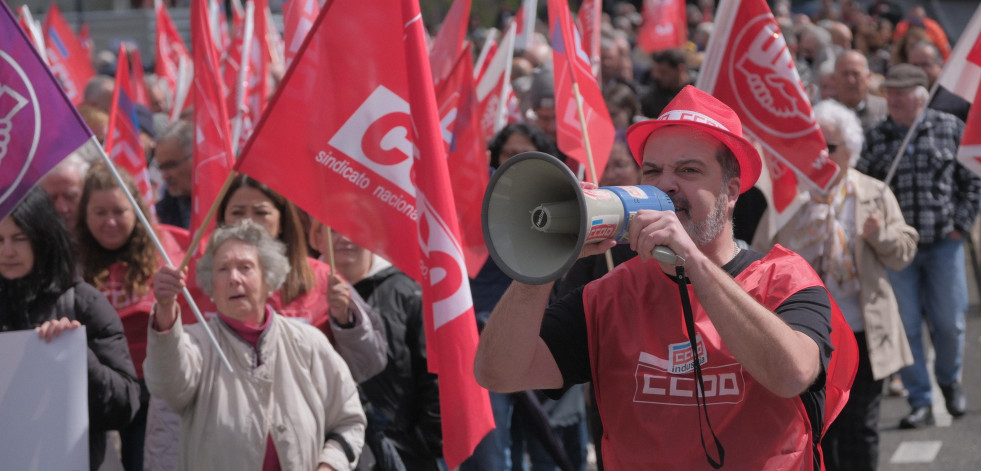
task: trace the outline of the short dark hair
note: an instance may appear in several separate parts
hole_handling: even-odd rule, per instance
[[[526,123],[515,123],[507,126],[497,133],[488,145],[488,149],[490,152],[490,166],[496,169],[500,164],[500,158],[504,145],[512,134],[519,134],[529,139],[535,147],[537,151],[559,157],[557,149],[548,136],[539,127]]]
[[[685,53],[683,49],[677,48],[674,48],[656,52],[652,55],[652,59],[655,63],[664,64],[666,63],[675,68],[679,67],[681,65],[687,65]]]

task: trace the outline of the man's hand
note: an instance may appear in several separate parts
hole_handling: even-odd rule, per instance
[[[71,330],[81,326],[80,322],[76,320],[71,320],[66,317],[59,319],[46,321],[40,326],[34,329],[39,332],[39,337],[49,343],[54,339],[60,336],[63,331],[67,330]]]
[[[628,230],[630,246],[645,262],[653,258],[653,251],[656,246],[663,246],[669,248],[678,256],[689,261],[694,255],[700,252],[682,225],[675,212],[667,211],[639,210],[631,222]]]
[[[863,226],[862,234],[861,235],[863,239],[867,240],[874,237],[878,233],[882,226],[882,222],[880,217],[877,212],[872,212],[867,218]]]

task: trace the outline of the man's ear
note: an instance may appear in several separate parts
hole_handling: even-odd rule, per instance
[[[740,193],[741,183],[741,179],[738,177],[732,177],[728,182],[726,188],[727,195],[732,203],[737,199]]]

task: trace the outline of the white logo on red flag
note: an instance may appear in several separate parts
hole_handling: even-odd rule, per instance
[[[4,202],[18,186],[34,159],[40,136],[41,127],[39,122],[41,115],[36,103],[35,93],[31,82],[14,58],[10,56],[4,51],[0,51],[0,58],[15,72],[21,83],[4,83],[0,89],[0,171],[0,203]],[[30,148],[28,152],[21,152],[26,149],[15,149],[9,153],[10,159],[6,159],[14,136],[30,136]],[[28,104],[32,106],[25,110]]]
[[[780,138],[794,138],[813,132],[818,127],[790,53],[779,32],[778,26],[766,15],[762,15],[747,23],[736,37],[734,50],[743,52],[737,60],[731,61],[728,75],[731,85],[737,91],[735,95],[745,112],[759,127]]]

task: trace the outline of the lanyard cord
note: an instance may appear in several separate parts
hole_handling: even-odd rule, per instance
[[[701,444],[707,460],[714,469],[719,469],[723,466],[725,458],[725,451],[711,424],[705,399],[704,385],[696,343],[696,335],[691,304],[686,284],[684,265],[676,265],[677,276],[675,280],[679,287],[687,333],[693,358],[694,372],[698,388],[695,395],[696,403],[699,413],[699,427]],[[714,461],[706,447],[701,418],[704,409],[705,420],[716,446],[719,462]]]

